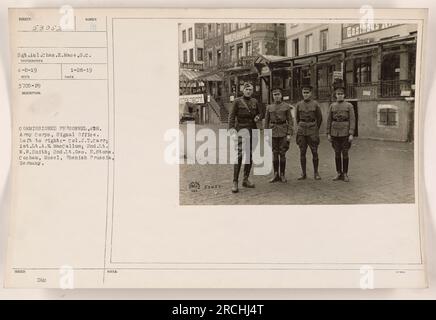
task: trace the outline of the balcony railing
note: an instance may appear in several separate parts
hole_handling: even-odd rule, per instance
[[[180,62],[180,63],[179,67],[183,69],[199,70],[203,70],[204,66],[203,62]]]
[[[409,80],[386,80],[381,82],[381,96],[384,97],[395,97],[402,96],[402,92],[404,92],[407,96],[406,91],[412,92],[411,91],[411,81]]]
[[[347,84],[346,89],[346,98],[350,99],[369,100],[374,99],[378,97],[378,89],[379,85],[378,82],[370,82],[366,83],[359,83]]]
[[[392,80],[387,81],[362,83],[347,84],[345,89],[346,99],[371,100],[382,98],[397,98],[411,94],[411,87],[412,81],[408,80]],[[320,101],[329,101],[334,99],[333,92],[333,88],[329,86],[321,86],[313,88],[313,97]],[[302,87],[294,87],[288,91],[293,94],[290,98],[293,103],[302,99]]]
[[[369,100],[379,98],[388,98],[401,97],[403,92],[407,96],[406,91],[411,92],[411,86],[412,82],[409,80],[384,80],[380,82],[374,82],[354,84],[348,84],[346,90],[346,94],[347,98],[350,98],[362,100]]]

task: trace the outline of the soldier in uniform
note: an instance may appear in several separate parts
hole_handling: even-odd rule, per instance
[[[337,84],[335,90],[336,102],[333,102],[330,106],[327,119],[327,136],[329,141],[330,141],[335,152],[335,162],[337,174],[333,180],[335,181],[342,180],[346,182],[349,182],[348,174],[349,160],[348,152],[351,146],[351,141],[352,143],[355,127],[355,115],[353,106],[349,103],[344,101],[345,93],[344,86],[341,84]]]
[[[253,85],[249,83],[245,83],[243,89],[243,96],[235,99],[232,105],[229,113],[228,128],[230,131],[231,138],[238,142],[238,160],[234,167],[233,182],[232,193],[238,193],[238,185],[239,175],[242,163],[243,153],[243,137],[238,135],[238,131],[244,129],[248,130],[249,136],[249,156],[249,163],[245,163],[244,168],[244,176],[242,186],[248,188],[255,188],[254,184],[248,180],[252,165],[252,130],[257,128],[256,122],[260,121],[260,112],[257,100],[251,97],[253,93]]]
[[[320,180],[321,178],[318,171],[319,160],[318,155],[318,147],[320,142],[319,135],[319,131],[322,121],[322,116],[318,102],[312,99],[312,88],[309,84],[302,87],[302,94],[304,99],[296,104],[296,113],[297,131],[296,142],[300,149],[300,162],[302,171],[302,175],[297,180],[303,180],[307,178],[306,171],[306,155],[307,147],[311,149],[314,172],[314,180]]]
[[[293,127],[292,106],[282,101],[282,93],[281,89],[273,89],[272,92],[274,103],[267,106],[265,116],[265,129],[272,129],[272,143],[273,161],[274,177],[268,182],[273,183],[277,181],[286,182],[285,174],[286,162],[286,153],[289,148],[291,136],[293,135]]]

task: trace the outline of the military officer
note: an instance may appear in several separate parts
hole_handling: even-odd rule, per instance
[[[293,135],[293,127],[292,106],[282,101],[282,90],[278,88],[272,90],[272,92],[274,103],[267,106],[265,114],[265,129],[272,129],[272,143],[273,161],[274,177],[268,182],[273,183],[277,181],[286,182],[285,172],[286,164],[286,153],[289,148],[291,136]]]
[[[335,162],[337,174],[333,180],[335,181],[342,180],[349,183],[348,171],[349,163],[349,157],[348,152],[351,146],[351,141],[352,143],[355,127],[355,115],[353,106],[344,100],[345,94],[344,86],[341,83],[335,86],[335,92],[336,102],[334,102],[330,105],[327,118],[327,136],[329,141],[330,141],[335,152]]]
[[[238,131],[245,129],[248,130],[249,136],[249,151],[247,157],[249,156],[249,163],[245,163],[244,168],[244,176],[242,186],[248,188],[253,188],[256,186],[248,180],[252,165],[252,130],[257,128],[257,123],[260,119],[260,112],[257,100],[251,97],[253,93],[253,85],[250,83],[245,83],[243,87],[243,96],[235,99],[230,109],[228,124],[228,128],[230,131],[231,138],[238,142],[238,157],[237,162],[234,166],[232,193],[238,193],[238,185],[239,175],[242,163],[243,153],[243,142],[244,136],[238,135]]]
[[[296,142],[300,149],[300,161],[302,173],[298,180],[303,180],[307,178],[306,171],[306,153],[308,145],[312,154],[313,167],[314,171],[314,180],[320,180],[321,178],[318,171],[319,160],[318,155],[318,147],[320,142],[319,135],[319,131],[322,121],[322,116],[318,102],[312,99],[312,86],[307,85],[302,87],[303,100],[296,104],[296,113],[297,131]]]

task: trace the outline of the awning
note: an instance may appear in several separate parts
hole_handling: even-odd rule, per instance
[[[202,75],[197,78],[198,79],[200,79],[204,81],[223,81],[223,79],[217,74],[210,74],[208,75]]]
[[[186,79],[190,81],[194,80],[203,74],[201,73],[203,72],[193,70],[185,69],[180,69],[180,78],[182,79]]]
[[[289,60],[289,57],[278,56],[272,55],[264,55],[258,54],[260,55],[256,58],[255,63],[259,63],[257,64],[264,63],[272,63],[287,60]]]
[[[309,56],[311,57],[298,58],[294,60],[294,66],[300,65],[298,66],[306,65],[310,65],[315,63],[316,62],[316,58],[313,56]]]

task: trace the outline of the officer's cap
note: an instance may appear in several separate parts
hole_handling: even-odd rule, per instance
[[[277,92],[282,93],[282,89],[280,88],[273,88],[272,91],[273,94]]]
[[[243,86],[243,89],[252,88],[253,88],[253,85],[249,82],[245,82]]]
[[[312,91],[313,90],[313,86],[309,85],[303,85],[301,89],[303,90],[307,90]]]

